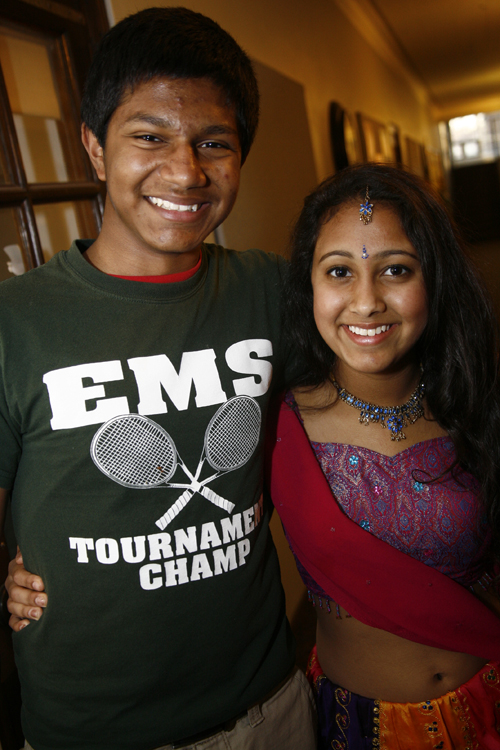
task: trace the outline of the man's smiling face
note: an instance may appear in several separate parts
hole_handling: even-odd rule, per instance
[[[87,147],[98,176],[107,183],[107,197],[100,242],[113,245],[117,252],[136,256],[137,265],[143,259],[147,262],[155,255],[170,256],[172,271],[187,269],[196,263],[201,243],[229,214],[236,198],[239,184],[241,153],[235,112],[227,105],[223,91],[207,79],[180,79],[158,78],[139,85],[125,97],[110,119],[104,150],[98,143],[94,135],[87,130]]]

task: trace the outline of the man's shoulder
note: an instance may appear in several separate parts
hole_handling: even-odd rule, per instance
[[[48,286],[52,285],[55,289],[59,288],[62,281],[70,277],[68,273],[71,265],[68,261],[69,255],[79,256],[94,240],[75,240],[68,250],[59,251],[42,265],[27,271],[21,275],[10,278],[0,282],[0,296],[1,300],[15,299],[20,296],[29,299],[26,295],[35,295],[39,293],[44,293]]]
[[[19,295],[25,295],[30,291],[35,288],[47,278],[47,264],[40,266],[27,271],[21,275],[10,278],[0,282],[0,296],[4,299],[13,298]]]
[[[288,262],[284,257],[277,254],[263,251],[259,249],[250,249],[243,251],[232,250],[219,245],[209,244],[205,243],[209,263],[219,266],[221,269],[230,268],[236,272],[240,271],[246,275],[253,274],[257,276],[262,275],[266,277],[270,275],[281,276],[288,266]]]

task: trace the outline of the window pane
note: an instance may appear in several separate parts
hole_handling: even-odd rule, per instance
[[[0,282],[15,275],[21,275],[26,269],[21,249],[21,241],[18,230],[16,221],[15,210],[11,209],[0,209]]]
[[[478,140],[472,140],[464,142],[463,147],[465,157],[469,159],[477,159],[480,155],[480,149]]]
[[[462,117],[454,118],[449,121],[449,130],[452,147],[452,159],[456,166],[467,165],[471,163],[485,163],[495,161],[500,156],[500,112],[492,112],[467,115]]]
[[[86,219],[93,209],[90,201],[77,201],[38,205],[34,206],[34,211],[44,258],[47,262],[55,253],[69,248],[74,239],[89,238],[84,228],[89,225]]]
[[[39,37],[31,37],[3,27],[0,31],[0,62],[5,80],[24,166],[28,182],[63,182],[77,178],[72,172],[71,160],[56,78],[54,72],[50,40],[45,41]]]
[[[68,175],[65,162],[58,130],[59,121],[53,118],[44,118],[32,115],[26,115],[14,114],[13,117],[26,175],[27,181],[31,183],[40,182],[68,182]]]

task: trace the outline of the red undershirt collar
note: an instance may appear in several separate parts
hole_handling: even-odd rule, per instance
[[[192,277],[200,269],[202,257],[200,250],[200,256],[196,265],[192,268],[186,271],[178,273],[158,275],[138,276],[128,276],[112,274],[108,274],[111,276],[122,279],[150,283],[171,283],[184,281]]]

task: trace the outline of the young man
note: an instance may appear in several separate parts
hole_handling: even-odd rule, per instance
[[[181,8],[147,10],[125,19],[107,34],[95,56],[82,106],[83,142],[100,179],[106,180],[108,191],[101,234],[95,242],[79,241],[44,266],[0,286],[0,481],[3,505],[10,490],[15,530],[27,568],[42,577],[51,601],[42,618],[15,634],[15,650],[23,692],[23,723],[27,741],[36,750],[149,750],[168,747],[303,749],[314,748],[313,711],[305,678],[293,670],[294,650],[286,618],[277,558],[268,527],[270,508],[262,496],[262,429],[272,392],[283,383],[289,359],[280,334],[280,262],[256,250],[238,254],[202,242],[230,212],[237,194],[240,170],[255,134],[259,95],[250,62],[234,40],[209,19]]]

